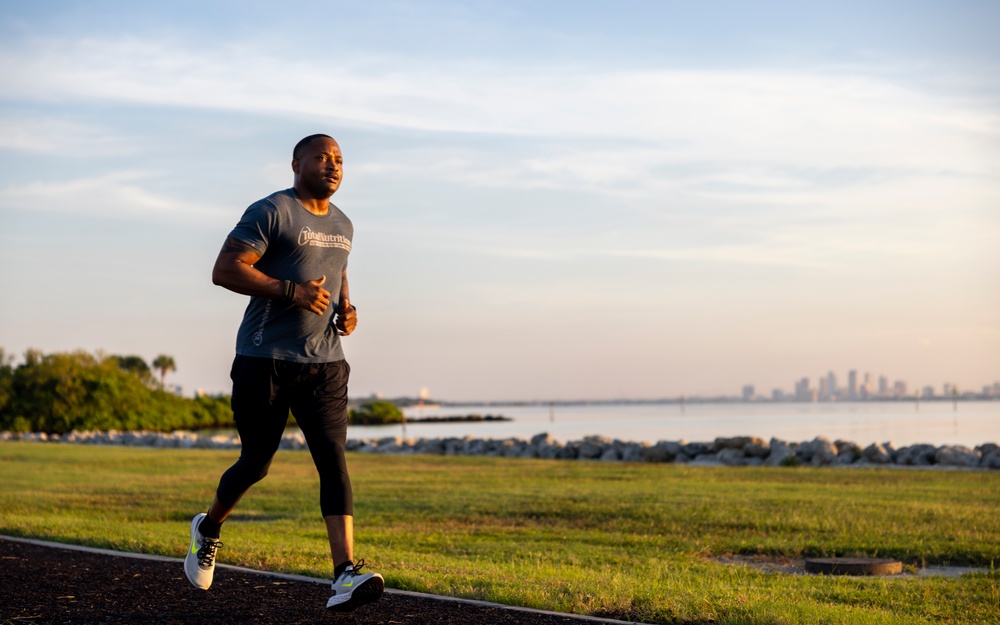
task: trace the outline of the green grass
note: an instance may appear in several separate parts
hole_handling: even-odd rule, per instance
[[[855,578],[788,575],[717,563],[713,558],[733,553],[785,556],[879,556],[901,558],[906,564],[964,564],[990,568],[1000,561],[1000,473],[944,471],[724,468],[461,457],[350,455],[357,519],[356,553],[384,574],[390,587],[655,623],[781,624],[786,623],[1000,623],[1000,574],[994,572],[957,578]],[[168,450],[5,443],[0,444],[0,533],[182,557],[191,515],[206,508],[220,474],[236,458],[234,451]],[[263,569],[328,577],[331,569],[318,504],[318,479],[307,452],[279,452],[269,476],[248,493],[225,528],[221,561]]]

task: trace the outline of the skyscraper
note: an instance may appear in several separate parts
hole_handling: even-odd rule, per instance
[[[855,370],[850,370],[848,376],[848,398],[853,400],[858,398],[857,371]]]

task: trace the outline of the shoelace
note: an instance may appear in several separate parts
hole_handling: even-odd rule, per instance
[[[353,577],[361,574],[360,571],[365,565],[364,559],[360,559],[357,563],[353,565],[351,573]]]
[[[216,555],[216,550],[224,544],[221,541],[208,539],[203,538],[203,544],[197,553],[197,556],[200,566],[211,566],[214,562]]]

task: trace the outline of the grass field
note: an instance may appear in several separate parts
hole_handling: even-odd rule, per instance
[[[860,578],[789,575],[718,563],[715,557],[736,554],[787,556],[880,556],[900,558],[911,567],[927,564],[963,564],[991,568],[1000,563],[1000,473],[873,469],[735,468],[464,457],[350,455],[357,519],[357,554],[384,575],[390,587],[655,623],[779,624],[784,623],[1000,623],[1000,572],[970,574],[957,579],[920,577]],[[220,474],[236,457],[233,451],[139,449],[8,442],[0,444],[0,533],[179,557],[184,554],[191,515],[206,508]],[[253,488],[225,526],[220,561],[257,568],[323,577],[330,574],[326,540],[318,509],[318,479],[307,452],[279,452],[268,478]]]

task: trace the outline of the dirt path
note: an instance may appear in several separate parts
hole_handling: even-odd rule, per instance
[[[315,582],[282,580],[262,573],[217,569],[212,590],[199,591],[188,584],[180,561],[149,560],[93,553],[0,539],[0,621],[3,625],[29,623],[154,623],[159,624],[192,623],[286,624],[347,623],[362,625],[465,625],[557,625],[563,625],[614,621],[520,610],[389,592],[378,602],[348,614],[333,614],[324,609],[329,589]]]

